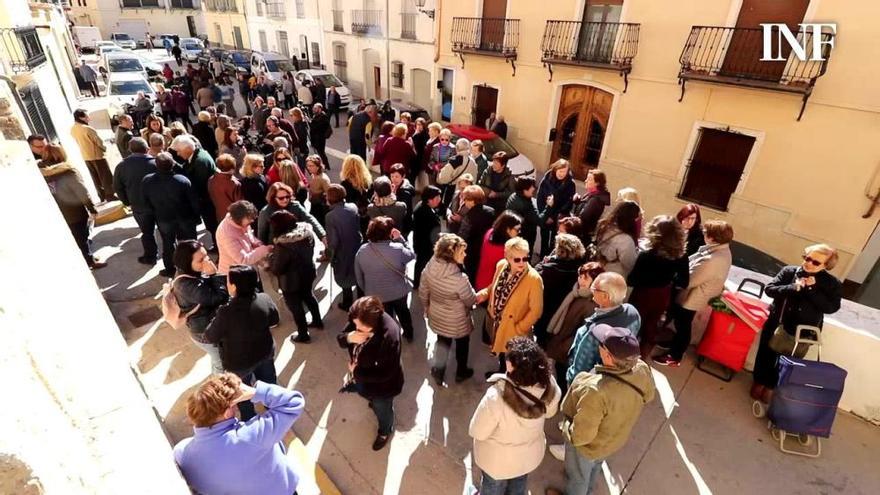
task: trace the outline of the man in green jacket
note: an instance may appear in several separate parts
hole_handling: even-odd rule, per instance
[[[561,405],[564,418],[562,429],[565,440],[565,468],[567,479],[564,495],[588,495],[592,493],[593,485],[600,474],[603,461],[625,445],[645,404],[653,400],[655,390],[650,367],[640,359],[639,341],[628,329],[599,324],[591,331],[599,342],[602,363],[589,372],[581,372],[574,379]],[[546,495],[562,495],[561,491],[551,488],[546,490]]]

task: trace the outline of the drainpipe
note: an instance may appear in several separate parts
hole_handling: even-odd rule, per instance
[[[442,0],[436,0],[435,18],[434,16],[436,26],[435,33],[435,53],[433,61],[435,64],[439,61],[440,53],[440,45],[441,39],[442,29],[440,29],[442,21]]]
[[[29,130],[33,134],[35,127],[28,114],[24,103],[19,93],[17,83],[6,75],[0,73],[0,80],[5,81],[11,90],[17,104],[18,104],[21,114],[23,115]]]
[[[386,77],[387,99],[391,100],[390,67],[391,62],[390,57],[390,0],[386,0],[386,10],[385,8],[386,16],[385,43],[386,47],[386,71],[385,73]]]

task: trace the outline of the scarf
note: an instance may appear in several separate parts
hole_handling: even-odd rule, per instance
[[[558,334],[561,330],[562,325],[569,308],[574,300],[577,298],[585,298],[591,295],[590,287],[582,288],[576,283],[575,284],[573,290],[567,294],[557,311],[556,311],[548,324],[547,330],[549,334],[554,335]]]
[[[372,202],[375,206],[382,207],[390,206],[394,205],[397,201],[396,199],[396,195],[393,193],[388,196],[384,197],[380,197],[374,193],[372,200]]]
[[[495,287],[493,303],[493,309],[495,316],[493,319],[493,328],[496,333],[500,325],[503,312],[511,296],[528,269],[527,267],[520,271],[519,273],[513,274],[509,264],[506,264],[502,270]]]

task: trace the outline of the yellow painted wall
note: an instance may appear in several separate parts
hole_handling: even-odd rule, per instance
[[[540,60],[540,46],[546,20],[576,20],[579,1],[508,2],[508,18],[521,20],[516,77],[503,59],[465,54],[465,67],[451,49],[449,34],[453,16],[473,16],[477,11],[475,0],[451,0],[443,3],[440,66],[455,69],[453,122],[470,122],[472,85],[484,83],[500,89],[498,110],[508,120],[510,141],[542,170],[549,161],[552,144],[546,140],[554,125],[562,85],[577,83],[597,86],[616,95],[600,166],[608,173],[612,190],[629,185],[640,190],[647,215],[675,212],[684,202],[676,198],[697,125],[728,126],[757,136],[752,159],[726,213],[704,209],[704,217],[724,219],[733,223],[739,240],[789,262],[796,261],[806,243],[828,242],[842,249],[842,261],[836,272],[843,276],[877,224],[877,220],[860,218],[870,204],[864,195],[880,166],[880,94],[871,85],[880,78],[880,64],[873,63],[876,44],[873,22],[880,17],[880,3],[866,0],[812,0],[807,20],[838,23],[838,37],[826,75],[818,80],[801,122],[795,121],[802,99],[797,95],[688,81],[683,102],[677,102],[681,90],[677,83],[681,50],[693,25],[723,26],[737,18],[739,0],[684,0],[673,4],[643,0],[625,0],[623,22],[641,23],[640,42],[627,93],[623,94],[623,79],[613,71],[555,65],[552,83]]]
[[[235,47],[235,42],[233,26],[237,26],[240,30],[243,43],[245,49],[253,49],[250,38],[245,16],[242,12],[243,7],[242,2],[238,2],[238,13],[222,12],[216,12],[208,10],[204,10],[205,27],[208,37],[209,42],[213,45],[219,41],[216,35],[215,24],[219,24],[222,31],[223,45],[229,47]]]

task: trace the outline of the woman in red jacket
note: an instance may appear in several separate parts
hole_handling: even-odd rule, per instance
[[[396,125],[392,128],[390,137],[377,146],[376,152],[374,158],[374,164],[380,165],[382,173],[389,176],[391,167],[395,164],[402,164],[406,169],[404,176],[408,176],[408,168],[415,155],[415,153],[412,143],[406,138],[407,130],[406,124],[401,123]]]
[[[522,220],[520,216],[510,211],[504,211],[495,221],[491,229],[487,231],[484,237],[477,272],[475,290],[479,291],[491,285],[495,272],[497,263],[504,258],[504,245],[511,238],[519,236]]]

